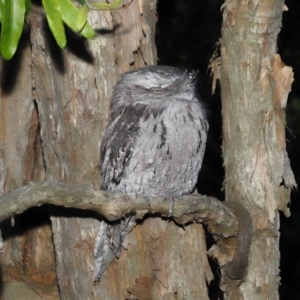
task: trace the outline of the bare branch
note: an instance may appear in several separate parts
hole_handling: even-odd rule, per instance
[[[170,202],[160,198],[151,200],[150,206],[147,200],[140,196],[136,196],[132,197],[126,194],[97,190],[84,186],[75,186],[61,183],[43,182],[31,182],[26,186],[7,194],[0,198],[0,222],[9,217],[19,214],[32,207],[48,204],[70,208],[76,208],[86,210],[90,210],[96,212],[106,219],[111,221],[119,219],[126,215],[134,214],[138,218],[143,218],[146,214],[151,217],[151,214],[160,215],[165,218],[169,213]],[[217,259],[221,267],[227,264],[226,272],[231,279],[240,279],[244,277],[247,264],[252,232],[252,223],[250,214],[243,206],[235,202],[228,202],[227,207],[221,202],[215,198],[196,194],[185,196],[175,200],[172,217],[176,223],[183,225],[193,222],[206,223],[210,232],[218,242],[218,246],[214,245],[207,253]],[[226,239],[229,237],[237,237],[236,248],[235,253],[230,253],[229,249],[233,239]]]
[[[132,197],[126,194],[97,190],[84,186],[75,186],[61,183],[43,182],[31,182],[26,186],[7,194],[0,198],[0,221],[12,216],[23,212],[29,208],[46,204],[50,204],[70,208],[75,208],[94,211],[98,213],[106,219],[110,221],[120,219],[123,215],[135,214],[139,218],[143,218],[145,214],[159,214],[163,216],[167,216],[169,211],[170,203],[162,199],[151,200],[151,208],[142,196]],[[179,224],[186,224],[192,222],[204,222],[208,224],[210,232],[221,237],[235,236],[237,229],[237,222],[236,217],[232,214],[228,208],[215,198],[194,194],[189,196],[185,196],[175,201],[172,218]]]

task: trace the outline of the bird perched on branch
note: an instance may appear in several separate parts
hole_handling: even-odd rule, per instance
[[[206,144],[208,125],[205,110],[195,90],[195,80],[196,74],[185,72],[173,67],[165,66],[150,66],[125,73],[115,87],[110,105],[110,113],[103,138],[100,153],[101,188],[104,190],[124,192],[133,195],[141,195],[146,197],[150,203],[152,198],[161,197],[172,199],[191,193],[195,187],[199,171],[201,167]],[[115,257],[119,257],[125,236],[132,230],[135,224],[135,216],[128,216],[117,222],[112,223],[102,222],[96,241],[94,252],[95,261],[94,278],[95,283],[101,281],[109,264]]]

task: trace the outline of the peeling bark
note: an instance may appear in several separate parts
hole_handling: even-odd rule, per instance
[[[289,190],[296,185],[289,163],[285,147],[285,117],[284,110],[293,79],[292,70],[284,65],[276,51],[277,36],[280,30],[282,13],[284,8],[284,1],[230,1],[225,2],[223,6],[223,17],[220,78],[222,91],[223,115],[223,145],[224,163],[226,171],[226,179],[224,184],[226,193],[226,200],[241,202],[252,214],[254,228],[253,241],[251,246],[248,273],[245,282],[237,284],[227,279],[223,272],[223,288],[226,292],[228,299],[249,299],[249,295],[254,299],[278,299],[279,271],[279,228],[278,209],[283,210],[288,216],[289,212],[286,206],[289,201]]]

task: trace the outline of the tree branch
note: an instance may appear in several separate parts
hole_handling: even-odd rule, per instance
[[[144,197],[138,196],[133,197],[123,193],[115,193],[107,191],[95,190],[89,187],[83,186],[75,186],[61,183],[43,182],[31,182],[26,186],[7,194],[0,198],[0,222],[9,217],[19,214],[32,207],[48,204],[70,208],[89,210],[96,212],[109,221],[117,220],[126,215],[134,214],[139,219],[143,218],[146,214],[150,216],[153,214],[165,217],[169,214],[170,203],[161,198],[151,200],[150,206]],[[247,265],[252,232],[252,223],[250,214],[242,205],[235,202],[228,202],[227,206],[215,198],[197,194],[185,196],[175,200],[172,217],[176,223],[183,225],[193,222],[206,223],[210,232],[218,242],[218,246],[214,245],[207,253],[219,261],[220,266],[227,265],[225,271],[231,279],[240,279],[244,277]],[[236,237],[235,242],[236,246],[232,247],[232,240],[227,237]],[[236,250],[232,254],[232,249]]]
[[[149,207],[144,197],[140,196],[132,197],[126,194],[97,190],[84,186],[75,186],[61,183],[43,182],[32,182],[27,185],[19,189],[4,195],[0,199],[0,221],[12,216],[19,214],[32,207],[48,204],[70,208],[75,208],[94,211],[110,221],[120,219],[123,215],[136,214],[137,218],[143,218],[145,214],[158,214],[162,216],[167,216],[169,211],[170,203],[161,198],[152,200]],[[215,198],[196,194],[185,196],[175,200],[172,217],[176,223],[183,225],[192,222],[202,222],[207,223],[211,233],[220,237],[224,237],[235,236],[237,231],[237,219],[225,205]]]

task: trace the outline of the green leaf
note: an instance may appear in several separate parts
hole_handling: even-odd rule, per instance
[[[118,7],[122,2],[122,0],[116,0],[112,3],[94,3],[86,2],[89,4],[90,8],[95,8],[101,10],[112,10]]]
[[[29,12],[31,8],[31,0],[25,0],[25,14],[27,15]]]
[[[0,22],[2,23],[3,18],[5,10],[4,1],[5,0],[0,0]]]
[[[77,22],[77,31],[80,32],[81,32],[83,28],[87,22],[88,11],[88,7],[87,5],[83,5],[79,11]]]
[[[48,23],[48,24],[55,39],[60,48],[64,48],[66,45],[66,38],[65,31],[62,19],[62,14],[61,10],[60,1],[58,0],[42,0],[43,6],[45,10]]]
[[[1,42],[0,46],[2,55],[4,59],[8,60],[12,58],[16,51],[18,44],[20,38],[22,33],[24,21],[25,11],[25,0],[5,0],[4,3],[5,10],[2,21]]]
[[[77,22],[79,15],[79,9],[69,0],[61,0],[60,2],[62,10],[62,18],[66,25],[70,27],[73,31],[78,31]],[[80,34],[89,39],[93,39],[95,37],[95,33],[93,29],[88,22],[86,22],[83,28],[80,33]]]
[[[85,5],[86,3],[86,1],[84,0],[77,0],[75,1],[82,5]]]

